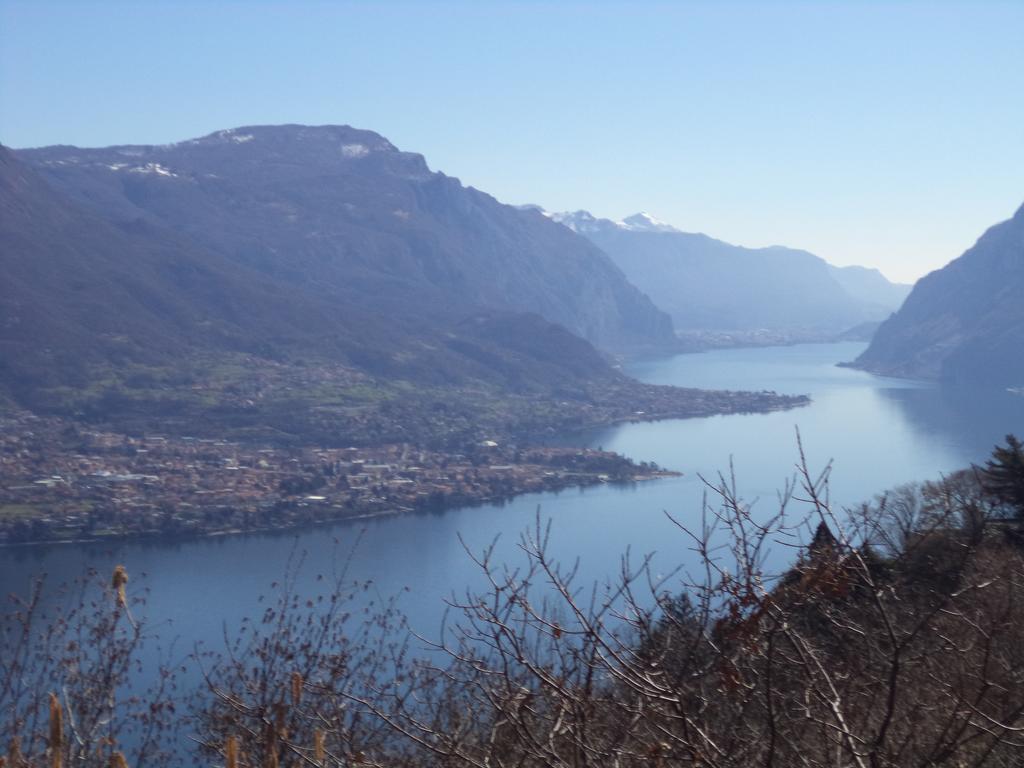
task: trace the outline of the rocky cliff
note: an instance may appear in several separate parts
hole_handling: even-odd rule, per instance
[[[855,362],[856,366],[881,374],[938,380],[955,383],[977,383],[1016,386],[1024,385],[1024,210],[1022,206],[1011,219],[989,228],[975,245],[947,266],[928,275],[918,282],[900,310],[880,327],[869,347]]]

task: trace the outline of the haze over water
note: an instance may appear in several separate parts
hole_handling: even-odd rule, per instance
[[[498,558],[517,562],[516,540],[540,516],[552,523],[551,549],[564,564],[580,559],[580,584],[615,578],[627,547],[634,563],[645,553],[656,552],[655,571],[666,571],[692,558],[686,539],[666,517],[666,511],[681,522],[698,524],[704,486],[698,475],[712,477],[733,462],[740,493],[766,516],[776,509],[776,493],[792,475],[798,454],[794,430],[799,427],[812,471],[834,460],[831,489],[834,506],[855,505],[899,483],[929,479],[984,459],[1007,432],[1024,433],[1024,398],[1001,390],[950,390],[913,382],[885,379],[834,365],[855,358],[864,345],[847,343],[720,351],[642,362],[627,371],[645,381],[711,388],[758,389],[810,394],[814,401],[806,408],[763,415],[733,415],[691,420],[628,424],[565,440],[612,450],[685,473],[681,478],[519,497],[506,504],[453,510],[435,515],[389,517],[305,530],[159,543],[139,542],[34,547],[4,550],[0,558],[0,593],[24,592],[32,575],[46,571],[52,584],[73,578],[89,566],[108,574],[118,562],[152,591],[147,611],[165,639],[182,638],[180,647],[199,641],[219,648],[223,629],[261,610],[257,598],[285,573],[289,558],[305,552],[299,587],[316,591],[315,573],[329,571],[352,551],[349,578],[374,581],[368,596],[385,598],[409,589],[400,602],[415,629],[430,635],[440,623],[444,597],[481,585],[480,575],[459,540],[477,553],[499,536]],[[769,561],[780,568],[794,555],[791,547],[778,546]]]

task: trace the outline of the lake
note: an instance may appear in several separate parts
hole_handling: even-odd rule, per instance
[[[632,364],[628,372],[649,382],[713,388],[762,389],[813,396],[812,405],[792,411],[620,425],[566,440],[612,450],[685,473],[678,478],[519,497],[509,503],[453,510],[437,515],[398,516],[298,531],[158,543],[147,542],[52,546],[0,550],[0,593],[24,592],[32,576],[45,571],[53,583],[77,576],[89,565],[106,574],[121,562],[133,577],[130,587],[146,586],[152,591],[146,611],[165,639],[177,637],[187,651],[195,639],[218,646],[223,628],[259,611],[258,596],[285,572],[289,557],[305,552],[299,588],[315,589],[314,575],[350,555],[348,576],[374,582],[368,594],[386,597],[407,590],[400,602],[414,628],[429,635],[439,624],[444,597],[481,584],[480,575],[462,547],[478,552],[499,536],[498,556],[516,562],[516,540],[539,516],[552,522],[551,549],[565,564],[579,559],[582,582],[615,578],[627,548],[634,558],[656,551],[655,568],[666,571],[693,558],[686,540],[665,513],[685,523],[698,523],[704,486],[699,475],[711,477],[733,464],[740,491],[759,514],[769,515],[776,507],[776,492],[792,475],[798,456],[795,431],[799,428],[812,470],[834,462],[830,495],[835,506],[854,505],[900,483],[928,479],[984,459],[1008,431],[1024,435],[1024,398],[1001,390],[961,390],[877,377],[835,365],[856,358],[864,344],[842,343],[708,352]],[[793,555],[793,549],[781,546],[769,559],[781,568]]]

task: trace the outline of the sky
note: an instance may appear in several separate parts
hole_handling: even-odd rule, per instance
[[[171,143],[230,127],[273,123],[346,124],[377,131],[404,150],[422,153],[433,167],[512,204],[536,203],[550,210],[584,210],[615,219],[643,210],[678,227],[748,246],[783,245],[808,249],[834,263],[879,267],[891,279],[910,282],[961,254],[991,225],[1012,215],[1024,201],[1024,0],[1005,2],[627,2],[260,2],[0,0],[0,142],[11,147]]]

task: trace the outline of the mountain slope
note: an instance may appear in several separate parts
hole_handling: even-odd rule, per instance
[[[242,325],[256,323],[252,330],[273,337],[273,330],[259,321],[281,301],[270,287],[229,278],[220,259],[142,222],[122,227],[111,224],[63,198],[4,148],[0,150],[0,240],[4,245],[0,258],[5,280],[0,283],[0,341],[5,369],[38,383],[80,373],[83,366],[107,359],[153,361],[179,354],[193,345],[229,348]]]
[[[236,356],[253,356],[294,369],[309,360],[325,361],[374,376],[411,381],[424,386],[483,384],[508,391],[549,393],[581,388],[583,382],[615,380],[618,376],[591,344],[537,315],[467,306],[417,316],[414,307],[400,314],[336,299],[310,281],[281,279],[143,218],[117,224],[62,196],[8,150],[0,146],[0,270],[0,388],[24,405],[48,409],[66,393],[121,386],[126,370],[186,371],[199,362],[208,367]]]
[[[363,445],[397,441],[460,450],[484,440],[527,441],[637,417],[670,418],[795,407],[807,400],[768,393],[709,392],[642,384],[614,369],[606,356],[566,325],[610,347],[663,349],[676,343],[670,319],[629,283],[606,255],[584,238],[536,213],[519,211],[428,169],[420,156],[403,154],[376,135],[351,129],[284,127],[221,133],[181,145],[84,150],[64,147],[18,152],[0,151],[0,402],[126,434],[157,433],[297,445]]]
[[[444,317],[474,309],[535,313],[609,350],[662,346],[672,341],[671,320],[630,284],[612,261],[592,244],[548,220],[499,203],[491,197],[428,168],[422,156],[400,151],[377,134],[344,126],[262,126],[223,131],[198,139],[165,146],[128,146],[93,149],[53,147],[18,152],[54,187],[113,223],[142,222],[181,234],[204,248],[306,294],[397,318]]]
[[[762,329],[787,332],[833,334],[866,322],[881,320],[898,307],[910,288],[889,283],[879,272],[860,267],[837,268],[808,252],[779,247],[746,249],[700,234],[686,233],[641,213],[618,222],[598,218],[584,211],[550,216],[586,237],[611,256],[624,273],[660,307],[670,313],[678,330],[740,331]]]
[[[899,312],[881,326],[870,346],[855,362],[856,366],[881,374],[942,380],[957,383],[979,383],[1018,386],[1024,385],[1024,212],[1023,205],[1011,219],[994,226],[984,233],[975,245],[947,266],[928,275],[919,281]]]

